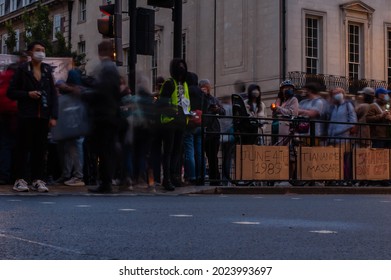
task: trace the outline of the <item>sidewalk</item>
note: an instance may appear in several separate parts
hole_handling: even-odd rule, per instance
[[[189,186],[178,188],[174,191],[170,192],[161,187],[157,187],[155,192],[145,188],[134,188],[134,190],[122,190],[120,191],[118,187],[113,187],[114,193],[112,194],[93,194],[88,192],[86,187],[54,186],[49,186],[50,192],[46,193],[30,192],[25,192],[19,193],[12,190],[12,185],[2,185],[0,188],[0,196],[9,195],[47,195],[51,196],[70,195],[86,195],[90,196],[101,195],[127,196],[140,195],[189,195],[193,194],[208,195],[219,195],[224,194],[235,195],[245,194],[250,195],[263,194],[267,195],[296,194],[316,194],[320,195],[331,194],[391,194],[391,186],[387,187],[379,186],[357,187],[335,186],[307,186],[303,187],[285,186],[255,186],[247,187],[231,186],[227,187],[205,186]]]

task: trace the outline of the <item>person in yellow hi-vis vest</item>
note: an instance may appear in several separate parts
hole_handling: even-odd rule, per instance
[[[167,79],[162,86],[160,93],[160,97],[158,101],[158,107],[161,113],[161,119],[163,143],[163,180],[162,185],[167,190],[172,191],[181,186],[181,162],[182,150],[185,128],[188,121],[188,117],[191,115],[190,108],[190,102],[188,86],[186,82],[187,70],[187,64],[183,59],[175,58],[171,61],[170,70],[171,78]]]

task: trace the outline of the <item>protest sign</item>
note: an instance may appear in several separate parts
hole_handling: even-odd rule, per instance
[[[353,158],[354,165],[354,175],[356,180],[386,180],[390,179],[390,150],[386,149],[358,148],[354,150],[354,160]]]

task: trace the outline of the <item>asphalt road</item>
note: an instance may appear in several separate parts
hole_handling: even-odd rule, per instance
[[[41,260],[58,259],[105,259],[283,259],[353,259],[391,259],[391,195],[222,195],[208,196],[204,195],[174,196],[140,196],[0,196],[0,259],[37,259]]]

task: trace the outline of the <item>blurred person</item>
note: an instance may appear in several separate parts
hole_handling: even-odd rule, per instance
[[[95,152],[99,160],[99,183],[98,187],[87,190],[94,193],[112,193],[112,182],[115,166],[114,162],[115,158],[115,144],[118,136],[119,128],[121,122],[120,115],[120,76],[117,68],[113,60],[113,46],[111,41],[105,40],[98,44],[98,52],[101,63],[95,70],[95,81],[94,90],[89,94],[82,95],[88,103],[91,113],[92,121],[90,137],[91,143],[91,147]]]
[[[266,118],[267,116],[266,108],[265,104],[261,100],[261,93],[260,86],[256,84],[249,84],[247,91],[247,96],[244,101],[246,108],[248,114],[250,118]],[[250,132],[252,133],[259,134],[263,134],[263,124],[264,120],[258,120],[259,125],[253,128],[255,130]],[[265,144],[265,142],[259,139],[263,139],[263,137],[258,137],[258,135],[253,136],[245,136],[248,137],[254,137],[255,140],[251,141],[251,143],[256,144]]]
[[[209,171],[209,175],[210,185],[221,185],[221,181],[218,163],[218,155],[220,144],[220,124],[218,118],[209,118],[204,119],[204,126],[207,133],[205,137],[205,153],[208,161]],[[225,111],[219,100],[211,94],[211,85],[210,80],[204,79],[199,81],[199,86],[203,94],[202,105],[203,103],[203,114],[225,116]]]
[[[162,86],[158,103],[158,109],[161,114],[161,125],[163,141],[163,180],[162,184],[165,189],[172,192],[177,187],[181,187],[181,169],[180,164],[182,153],[183,139],[186,126],[190,112],[191,106],[188,86],[186,81],[187,75],[187,64],[183,59],[175,58],[170,62],[170,72],[171,78],[167,79]]]
[[[231,154],[232,148],[235,144],[233,120],[232,100],[231,95],[226,95],[221,98],[221,105],[225,111],[225,116],[230,118],[221,118],[219,119],[221,135],[220,137],[222,156],[223,167],[222,172],[223,182],[226,186],[228,183],[228,178],[232,177],[231,173],[230,175],[232,164],[233,164]]]
[[[391,114],[387,106],[390,102],[389,91],[384,88],[378,88],[375,92],[375,103],[370,104],[366,118],[366,122],[372,124],[370,127],[370,135],[372,139],[372,148],[391,148],[389,137],[389,128],[385,125],[391,123]],[[382,125],[375,125],[380,124]]]
[[[328,137],[337,137],[335,138],[329,139],[329,144],[335,145],[342,142],[346,142],[346,138],[351,137],[351,129],[354,128],[357,121],[357,117],[355,109],[352,103],[346,100],[346,94],[343,88],[336,88],[331,91],[331,100],[332,104],[330,114],[330,122],[328,128]],[[334,122],[344,122],[350,124],[340,124]]]
[[[245,82],[239,79],[235,81],[233,86],[234,88],[234,92],[235,94],[239,94],[243,99],[246,99],[247,97],[246,86]]]
[[[327,131],[327,125],[323,122],[316,122],[318,121],[322,121],[326,120],[327,116],[328,106],[327,101],[320,96],[319,91],[320,93],[319,85],[316,83],[310,83],[303,86],[303,91],[305,98],[299,104],[299,108],[298,112],[299,116],[304,116],[310,119],[315,121],[315,130],[314,135],[317,137],[321,137],[325,135]],[[319,144],[324,141],[320,138],[315,138],[315,146],[319,146]]]
[[[202,154],[202,143],[201,128],[202,114],[200,114],[202,111],[202,102],[203,94],[201,90],[198,86],[198,77],[196,73],[189,72],[187,78],[189,89],[190,102],[191,106],[191,111],[195,113],[196,115],[190,118],[187,126],[186,127],[184,138],[184,177],[187,184],[196,185],[200,185],[203,180],[201,177],[202,172],[201,171],[203,166],[202,162],[204,158]]]
[[[156,113],[152,125],[153,129],[152,130],[151,156],[150,160],[153,171],[153,175],[155,186],[161,186],[161,176],[162,154],[162,135],[160,119],[160,114]],[[154,111],[157,112],[157,102],[159,98],[161,89],[163,84],[165,80],[163,76],[158,76],[156,82],[156,86],[154,98]]]
[[[293,84],[290,80],[285,80],[280,85],[280,90],[279,97],[271,108],[274,116],[278,118],[290,118],[298,116],[299,103],[297,98],[295,97],[294,90],[295,88]],[[290,128],[291,122],[287,122],[282,120],[276,120],[278,124],[278,129],[272,133],[281,136],[288,135],[290,132]],[[279,137],[279,141],[283,138]]]
[[[11,80],[18,66],[27,61],[27,53],[24,52],[19,54],[19,62],[10,64],[4,71],[0,72],[0,185],[8,184],[11,183],[13,170],[15,141],[17,133],[17,102],[9,99],[6,95]]]
[[[43,180],[44,176],[45,158],[47,148],[48,128],[56,125],[58,114],[58,98],[54,83],[51,66],[41,61],[46,57],[45,51],[46,49],[42,42],[34,41],[28,45],[27,52],[31,57],[31,61],[24,63],[18,67],[11,81],[10,86],[7,92],[8,97],[18,102],[18,128],[17,145],[16,168],[15,174],[16,180],[12,189],[19,192],[29,191],[27,181],[27,164],[30,152],[30,163],[32,184],[30,190],[41,192],[48,192],[49,190]]]
[[[366,118],[371,104],[374,102],[375,92],[374,88],[369,87],[365,87],[365,88],[358,92],[362,97],[362,102],[356,106],[356,112],[358,123],[365,123],[367,122]],[[370,125],[363,125],[359,124],[354,134],[354,137],[359,138],[358,143],[359,147],[365,148],[369,148],[371,146],[370,135]]]
[[[60,158],[62,158],[62,172],[60,177],[55,182],[55,184],[62,184],[70,186],[84,186],[83,161],[84,156],[83,153],[83,146],[84,136],[74,137],[75,138],[66,139],[58,141],[58,144],[60,152],[61,153]],[[56,84],[59,90],[60,94],[72,96],[76,98],[80,98],[80,94],[82,85],[81,77],[82,73],[77,67],[74,61],[74,65],[73,69],[69,70],[67,80]]]

